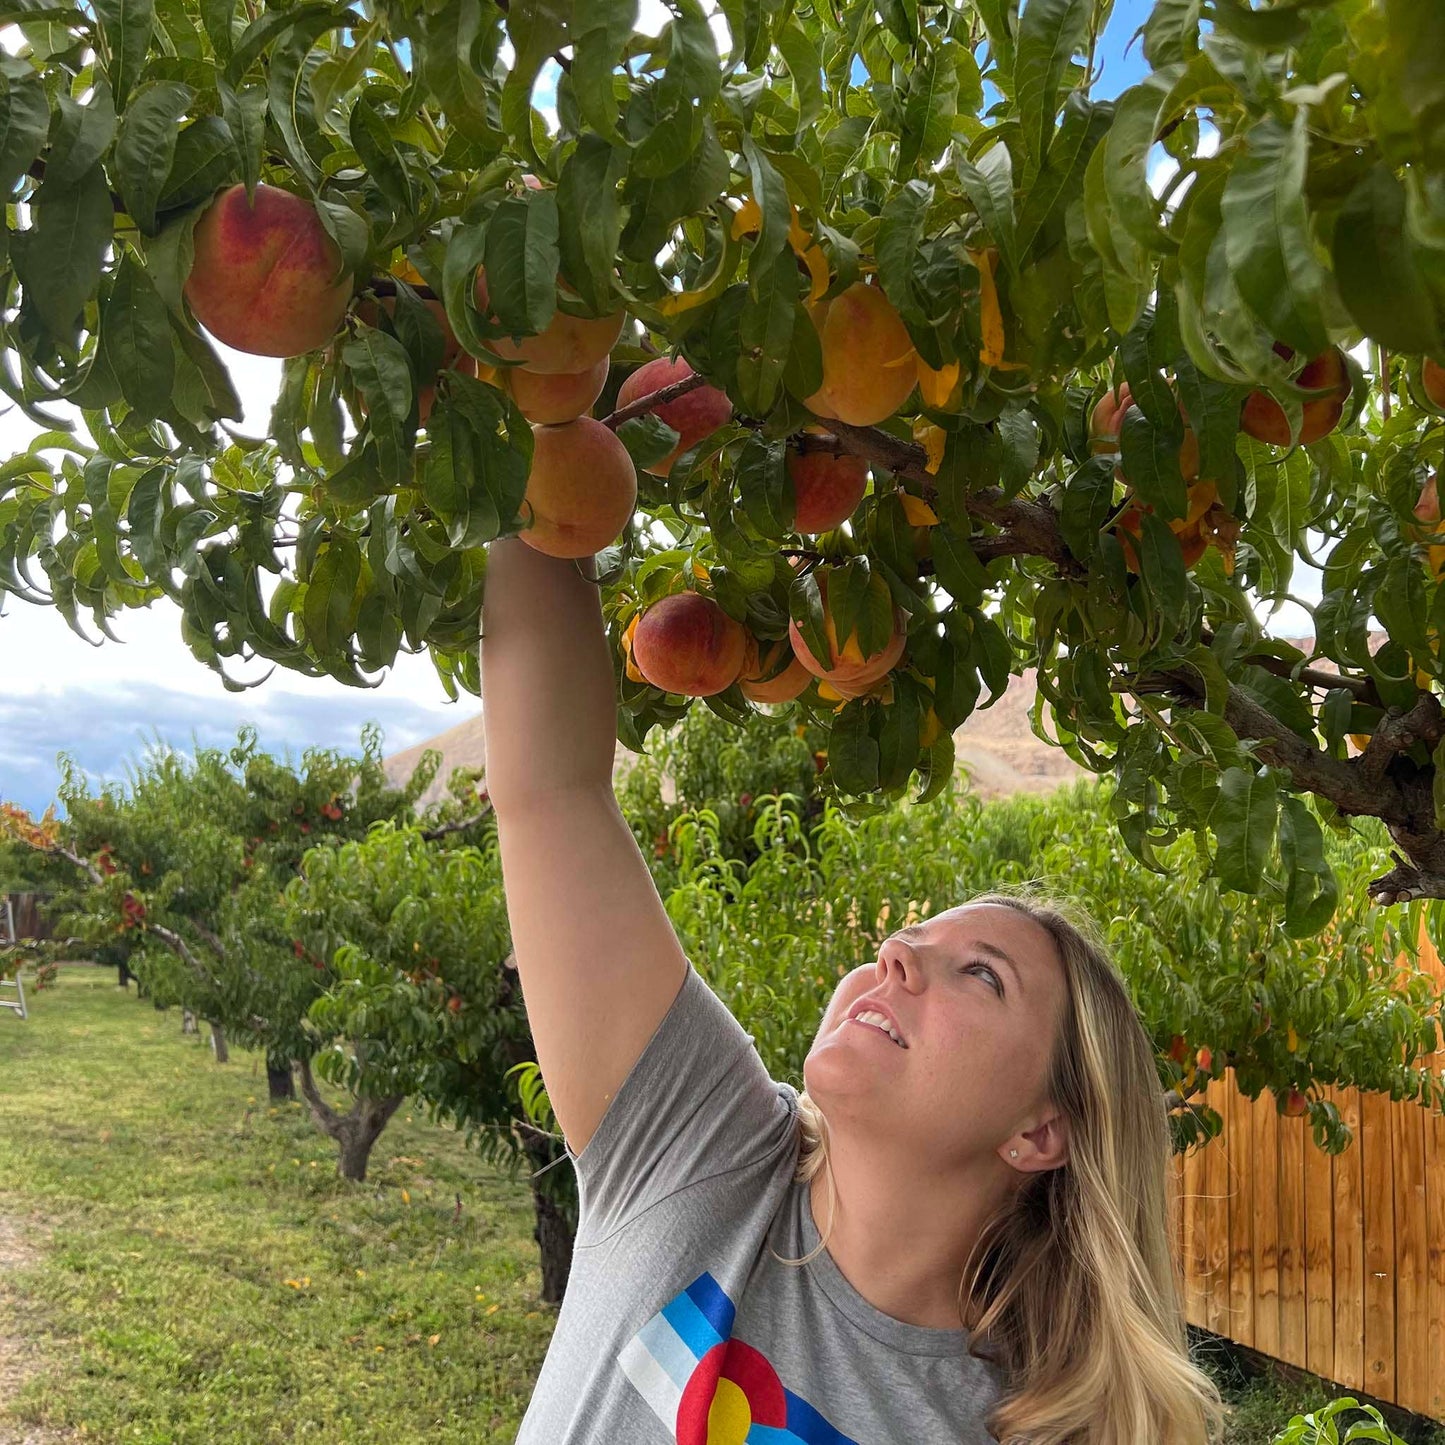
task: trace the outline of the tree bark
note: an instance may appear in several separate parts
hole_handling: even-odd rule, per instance
[[[560,1303],[565,1292],[572,1262],[574,1241],[573,1227],[555,1201],[544,1189],[541,1178],[533,1177],[531,1183],[535,1217],[533,1236],[539,1248],[541,1268],[541,1299],[547,1303]],[[547,1138],[528,1134],[525,1147],[534,1172],[555,1163],[564,1151]]]
[[[381,1098],[357,1097],[349,1113],[341,1116],[327,1104],[317,1088],[308,1060],[302,1060],[299,1065],[302,1092],[307,1102],[313,1119],[319,1128],[339,1145],[338,1173],[345,1178],[360,1182],[365,1181],[371,1148],[405,1097],[400,1095]]]
[[[124,962],[118,964],[118,986],[123,989],[127,989],[130,980],[134,977]]]
[[[198,1032],[196,1017],[190,1010],[183,1010],[182,1025],[182,1035],[192,1035]]]
[[[274,1060],[268,1057],[266,1064],[269,1098],[273,1104],[292,1100],[296,1097],[293,1071],[290,1062]]]
[[[219,1024],[212,1022],[210,1026],[211,1041],[216,1063],[223,1064],[229,1061],[228,1048],[223,1029]]]

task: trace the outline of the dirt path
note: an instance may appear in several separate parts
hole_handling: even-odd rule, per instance
[[[18,1298],[7,1277],[38,1262],[46,1237],[39,1228],[6,1213],[0,1204],[0,1445],[61,1445],[74,1438],[70,1433],[6,1421],[4,1412],[23,1384],[42,1368],[41,1354],[32,1340],[26,1340],[18,1315]]]

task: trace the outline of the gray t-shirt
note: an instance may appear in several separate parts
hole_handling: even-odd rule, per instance
[[[681,991],[614,1098],[593,1137],[574,1160],[579,1182],[580,1222],[569,1285],[516,1445],[990,1445],[985,1415],[1003,1390],[996,1365],[968,1354],[969,1332],[902,1323],[871,1306],[848,1282],[825,1250],[806,1266],[782,1265],[768,1251],[797,1260],[819,1244],[807,1185],[791,1182],[798,1155],[795,1088],[769,1077],[751,1039],[689,961]]]

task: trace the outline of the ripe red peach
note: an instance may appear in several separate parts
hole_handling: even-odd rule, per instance
[[[534,452],[521,511],[531,522],[519,535],[539,552],[556,557],[577,558],[590,556],[614,542],[631,518],[636,502],[637,478],[630,454],[609,428],[592,418],[580,417],[565,424],[533,426]]]
[[[242,183],[223,191],[204,212],[195,228],[193,262],[183,290],[196,318],[217,341],[246,353],[280,357],[299,356],[326,344],[340,326],[353,292],[352,277],[341,273],[342,256],[311,203],[283,189],[261,184],[250,200]]]
[[[643,613],[632,639],[632,654],[636,667],[651,684],[669,693],[698,697],[721,693],[737,679],[746,657],[747,630],[712,599],[690,590],[666,596]]]
[[[1445,409],[1445,367],[1431,358],[1425,358],[1422,366],[1421,377],[1422,388],[1430,402],[1438,408]]]
[[[886,675],[898,662],[906,648],[906,615],[896,603],[893,608],[893,631],[882,649],[865,657],[858,639],[856,627],[840,647],[832,615],[827,612],[827,576],[821,572],[818,577],[825,615],[825,633],[829,648],[829,660],[825,663],[816,658],[809,649],[795,620],[789,620],[789,638],[797,658],[809,672],[831,686],[843,697],[859,696]]]
[[[1318,440],[1338,426],[1351,394],[1352,386],[1343,351],[1336,347],[1331,348],[1308,362],[1296,380],[1298,387],[1311,390],[1330,387],[1328,394],[1304,402],[1299,442],[1304,445]],[[1278,446],[1289,446],[1291,442],[1289,423],[1283,408],[1267,391],[1255,390],[1246,397],[1241,414],[1241,429],[1256,440]],[[1287,359],[1294,353],[1287,347],[1276,343],[1275,351]]]
[[[665,457],[643,468],[655,476],[667,477],[677,457],[730,420],[733,413],[732,403],[723,390],[704,385],[648,410],[680,435],[678,443]],[[694,375],[693,368],[682,358],[659,357],[642,365],[625,379],[618,392],[617,405],[619,410],[651,394]]]
[[[869,478],[868,463],[850,454],[788,448],[785,464],[794,486],[796,501],[794,528],[799,533],[815,534],[833,529],[851,517],[864,496]]]

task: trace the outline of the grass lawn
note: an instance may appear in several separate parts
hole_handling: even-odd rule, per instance
[[[114,969],[63,968],[57,988],[33,996],[29,1021],[0,1013],[0,1218],[38,1247],[38,1261],[0,1272],[0,1350],[14,1381],[18,1340],[35,1374],[13,1391],[0,1363],[0,1443],[40,1425],[90,1440],[165,1445],[325,1441],[511,1445],[550,1337],[555,1312],[542,1304],[529,1188],[483,1167],[454,1133],[402,1108],[378,1141],[365,1185],[336,1177],[336,1148],[313,1127],[300,1104],[269,1108],[263,1060],[234,1048],[229,1065],[214,1064],[206,1036],[182,1037],[179,1018],[118,990]]]
[[[238,1049],[217,1067],[204,1036],[182,1037],[179,1018],[117,989],[113,969],[63,968],[58,988],[35,995],[29,1022],[0,1013],[0,1445],[50,1445],[80,1439],[106,1445],[257,1445],[304,1440],[386,1445],[512,1445],[550,1336],[555,1312],[538,1301],[540,1279],[528,1186],[481,1166],[452,1131],[400,1110],[375,1147],[369,1182],[356,1186],[336,1177],[334,1146],[311,1126],[300,1104],[269,1108],[263,1061]],[[1293,1414],[1315,1409],[1340,1390],[1309,1378],[1298,1384],[1204,1335],[1197,1352],[1236,1409],[1226,1445],[1267,1445]],[[1412,1445],[1445,1445],[1445,1432],[1387,1410],[1392,1426]]]

